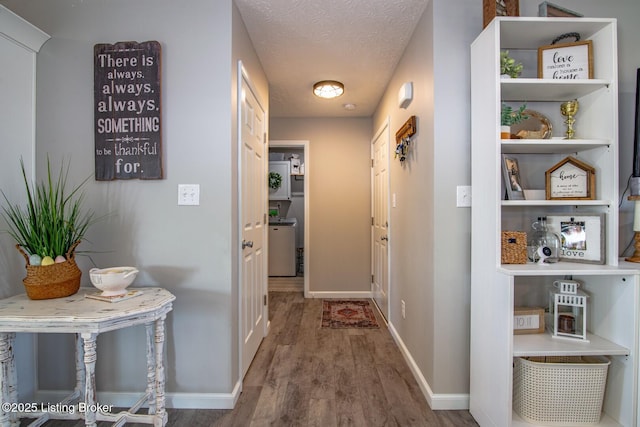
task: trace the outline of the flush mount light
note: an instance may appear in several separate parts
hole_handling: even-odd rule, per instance
[[[313,91],[315,95],[322,98],[329,99],[341,96],[344,92],[344,86],[341,82],[330,80],[326,80],[315,83],[313,87]]]

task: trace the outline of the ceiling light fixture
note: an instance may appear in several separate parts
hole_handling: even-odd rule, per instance
[[[335,98],[341,96],[344,92],[344,85],[340,82],[332,80],[326,80],[315,83],[313,87],[313,93],[317,96],[322,98],[329,99]]]
[[[357,104],[350,103],[346,103],[342,105],[345,110],[351,111],[355,110],[357,106],[355,105]]]

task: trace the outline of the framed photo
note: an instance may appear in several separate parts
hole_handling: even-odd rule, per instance
[[[547,226],[548,230],[554,232],[560,237],[561,243],[560,252],[559,256],[561,261],[567,261],[594,264],[605,264],[605,214],[577,214],[575,215],[547,215]]]
[[[589,79],[593,78],[593,49],[591,40],[567,43],[547,45],[538,48],[538,78],[549,79],[565,79],[569,80],[584,79]]]
[[[546,200],[591,200],[595,199],[595,168],[573,157],[568,156],[545,172],[546,184]]]
[[[496,16],[519,16],[519,0],[483,0],[483,28],[487,26]]]
[[[545,329],[544,314],[544,308],[531,307],[533,308],[525,307],[514,307],[514,322],[513,327],[515,335],[526,334],[544,333]]]
[[[583,15],[565,8],[556,5],[545,1],[539,4],[538,17],[583,17]]]
[[[520,169],[517,158],[506,155],[503,155],[503,176],[508,200],[524,200],[525,198],[520,173]]]

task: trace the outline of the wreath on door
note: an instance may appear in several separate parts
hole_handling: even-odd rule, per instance
[[[282,177],[279,173],[275,172],[270,172],[269,175],[269,187],[274,190],[276,190],[280,188],[282,184]]]

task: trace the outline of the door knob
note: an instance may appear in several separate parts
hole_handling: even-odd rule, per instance
[[[253,246],[253,241],[249,241],[243,240],[242,243],[242,249],[245,249],[247,247],[252,248]]]
[[[381,239],[383,241],[388,241],[388,236],[382,236]]]

